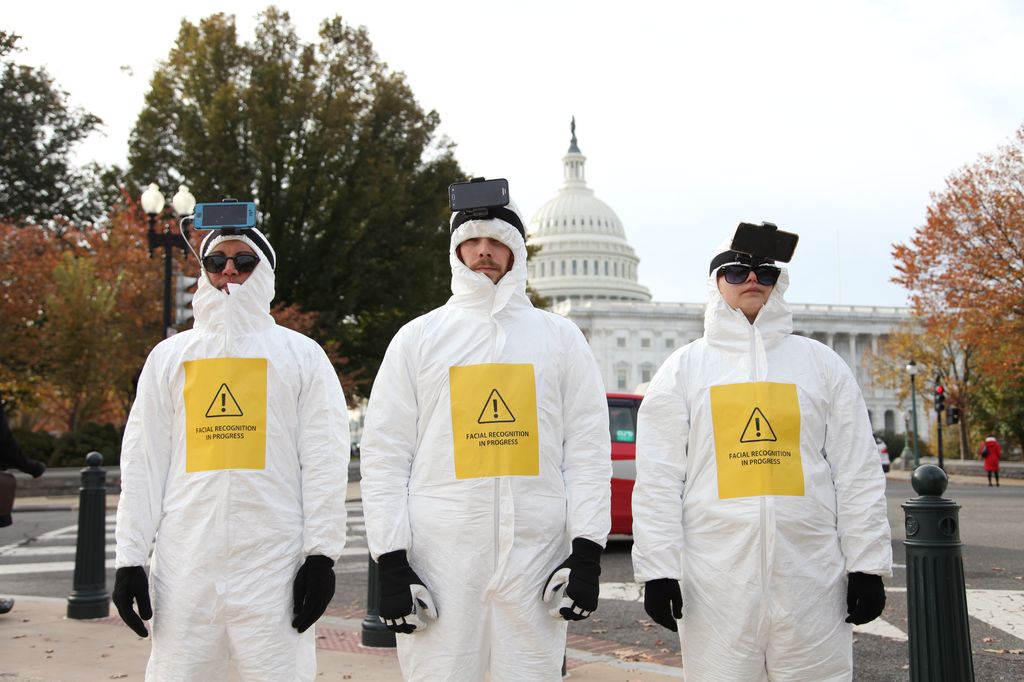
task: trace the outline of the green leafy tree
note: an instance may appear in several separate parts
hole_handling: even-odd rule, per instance
[[[0,30],[0,217],[20,225],[62,217],[68,221],[94,221],[104,214],[115,192],[119,171],[94,164],[81,168],[73,167],[70,156],[75,146],[99,128],[102,121],[92,114],[69,105],[66,92],[60,89],[44,69],[14,63],[9,57],[17,50],[18,35]],[[58,221],[55,226],[60,227],[65,223]]]
[[[130,139],[131,178],[152,178],[166,188],[185,182],[202,202],[231,197],[258,201],[263,228],[279,254],[276,279],[278,301],[317,315],[318,341],[334,343],[349,360],[347,370],[372,379],[388,342],[404,322],[444,302],[449,293],[447,184],[465,176],[453,157],[453,144],[435,135],[440,116],[419,106],[402,73],[390,71],[374,52],[366,29],[350,27],[337,17],[323,21],[317,42],[305,43],[298,38],[287,14],[271,6],[260,15],[254,40],[241,44],[232,15],[214,14],[195,24],[183,20],[175,46],[153,77],[146,101]]]

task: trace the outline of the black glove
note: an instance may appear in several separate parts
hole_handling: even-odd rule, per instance
[[[848,587],[847,592],[848,616],[844,622],[860,625],[870,622],[880,616],[884,608],[886,600],[883,582],[881,576],[856,572],[848,574]]]
[[[322,555],[309,555],[299,569],[293,583],[293,611],[294,617],[292,624],[300,633],[304,632],[322,616],[335,593],[335,575],[333,570],[334,560]]]
[[[645,582],[644,606],[646,613],[658,624],[674,632],[678,631],[677,620],[682,618],[682,597],[678,580],[669,578],[660,578]]]
[[[597,608],[599,599],[599,578],[601,571],[600,561],[603,548],[598,544],[585,538],[574,538],[572,542],[572,551],[569,557],[553,571],[545,586],[544,594],[547,601],[560,583],[565,585],[562,603],[558,610],[563,619],[575,621],[586,619]],[[565,573],[559,574],[563,569],[568,569],[568,575],[565,579]]]
[[[27,458],[28,466],[22,470],[34,478],[38,478],[44,474],[47,468],[45,463]]]
[[[423,629],[429,621],[437,619],[437,612],[429,592],[421,579],[411,568],[408,562],[406,550],[396,550],[379,556],[378,560],[380,592],[379,615],[389,629],[398,633],[411,634],[418,628]]]
[[[119,567],[115,574],[115,581],[112,594],[112,600],[122,620],[141,637],[148,637],[148,632],[143,621],[151,619],[153,615],[148,588],[148,580],[145,570],[142,566]],[[138,614],[134,609],[133,602],[138,604]]]

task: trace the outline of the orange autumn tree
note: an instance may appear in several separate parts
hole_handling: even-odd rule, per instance
[[[81,226],[65,223],[55,230],[52,226],[0,224],[0,355],[0,393],[19,406],[19,423],[39,429],[72,433],[88,422],[123,425],[134,396],[134,384],[149,352],[162,338],[163,251],[159,249],[151,259],[148,252],[146,215],[127,195],[122,206],[113,208],[104,224]],[[279,323],[320,341],[333,364],[347,395],[352,397],[367,381],[347,368],[348,359],[341,354],[338,342],[323,337],[317,315],[294,305],[278,305],[272,310]],[[175,251],[176,268],[193,275],[200,271],[194,256]],[[164,217],[158,218],[156,230],[164,230]],[[193,231],[196,247],[203,234]],[[167,219],[173,230],[177,230],[177,220]]]
[[[30,404],[39,384],[43,369],[38,350],[41,346],[41,327],[45,318],[43,300],[53,290],[51,274],[59,259],[59,250],[54,247],[54,237],[52,233],[38,229],[20,228],[9,222],[0,222],[0,322],[0,394],[18,404]]]
[[[134,379],[151,347],[160,339],[161,269],[149,259],[145,241],[146,223],[138,206],[115,208],[104,225],[64,225],[58,231],[49,226],[0,224],[0,313],[5,321],[0,336],[4,350],[0,364],[0,386],[23,406],[25,421],[46,430],[73,431],[89,421],[123,424],[132,393]]]
[[[889,388],[895,392],[901,406],[909,412],[911,404],[909,375],[906,370],[907,363],[913,358],[918,368],[916,401],[919,411],[919,432],[926,435],[934,430],[934,379],[937,373],[942,376],[947,395],[947,406],[961,409],[961,421],[958,427],[947,427],[947,454],[951,454],[953,440],[957,442],[957,451],[961,459],[971,457],[968,435],[974,399],[978,392],[973,348],[960,346],[956,334],[938,334],[931,330],[922,328],[916,320],[893,329],[874,355],[870,351],[864,356],[874,385]]]
[[[933,193],[925,224],[917,229],[908,244],[896,244],[893,251],[898,275],[892,279],[910,292],[913,311],[921,325],[921,332],[953,348],[969,349],[976,376],[965,378],[980,383],[996,378],[1013,381],[1024,379],[1024,202],[1024,126],[1020,127],[1007,144],[950,174],[942,191]],[[970,394],[968,389],[962,409],[966,418]]]

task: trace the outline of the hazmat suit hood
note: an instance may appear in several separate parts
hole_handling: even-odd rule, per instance
[[[764,343],[776,340],[792,333],[793,327],[791,309],[783,297],[789,283],[788,269],[775,262],[781,271],[779,279],[773,288],[765,305],[751,324],[741,310],[730,308],[718,288],[716,267],[707,277],[706,284],[709,294],[709,300],[705,310],[705,336],[712,345],[741,348],[749,348],[750,334],[754,334],[757,347],[762,347]],[[718,245],[715,256],[731,251],[731,238]]]
[[[208,274],[201,268],[197,282],[197,290],[193,300],[194,328],[214,332],[248,333],[263,330],[275,324],[270,312],[270,306],[275,293],[275,274],[276,254],[266,237],[256,228],[251,228],[252,237],[241,234],[226,234],[221,230],[215,230],[205,237],[200,248],[200,258],[214,251],[218,245],[226,241],[234,240],[246,243],[261,260],[243,284],[229,284],[226,290],[219,290],[210,282]]]
[[[451,288],[453,295],[449,302],[459,306],[485,309],[493,314],[511,305],[531,305],[526,294],[527,268],[527,252],[524,238],[517,228],[505,221],[497,218],[478,220],[469,220],[458,226],[451,234],[450,253],[450,263],[452,271]],[[457,252],[460,243],[473,238],[491,238],[499,241],[512,250],[512,267],[495,285],[486,275],[474,271],[459,259]],[[506,207],[522,219],[522,215],[514,202],[510,201]],[[453,214],[450,221],[454,221],[457,214]]]

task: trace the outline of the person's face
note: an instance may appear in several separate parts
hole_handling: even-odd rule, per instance
[[[230,257],[222,272],[216,273],[204,268],[212,285],[221,290],[225,289],[228,283],[241,284],[248,279],[252,272],[240,272],[233,257],[243,254],[257,255],[247,243],[236,240],[228,240],[217,244],[214,250],[208,252],[205,256],[213,256],[218,255]]]
[[[717,279],[718,288],[726,303],[731,307],[744,313],[748,320],[752,324],[761,308],[766,304],[775,285],[763,285],[758,283],[756,273],[752,270],[744,281],[738,284],[730,284],[722,274],[718,274]]]
[[[469,239],[460,243],[457,249],[457,254],[460,260],[472,270],[484,274],[495,284],[510,270],[513,260],[512,252],[510,248],[496,239],[482,237]]]

